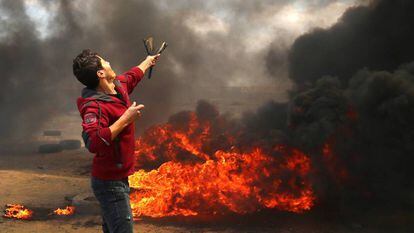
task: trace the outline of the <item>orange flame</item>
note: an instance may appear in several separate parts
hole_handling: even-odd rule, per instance
[[[67,216],[69,215],[73,215],[75,211],[75,207],[73,206],[66,206],[67,207],[63,209],[59,208],[58,208],[53,212],[57,215],[63,215]]]
[[[262,209],[271,208],[298,213],[310,210],[314,204],[315,199],[308,175],[311,169],[310,159],[307,155],[296,149],[290,148],[284,145],[278,145],[266,153],[264,148],[256,147],[243,151],[235,147],[227,147],[235,141],[233,136],[226,132],[221,132],[219,142],[225,145],[225,149],[212,150],[213,135],[212,122],[199,120],[195,113],[190,112],[186,123],[178,127],[172,124],[166,124],[153,127],[146,131],[144,136],[137,140],[135,153],[138,161],[138,167],[143,167],[149,164],[160,166],[150,171],[141,169],[129,177],[130,185],[133,189],[130,196],[134,219],[144,216],[154,217],[212,215],[232,213],[242,214],[253,213]]]
[[[5,213],[2,217],[20,219],[27,220],[31,219],[33,214],[33,211],[29,209],[22,205],[18,204],[7,204],[6,206]]]
[[[182,155],[186,153],[187,159],[196,160],[208,160],[210,156],[202,151],[202,147],[210,138],[210,122],[205,122],[204,124],[200,124],[195,114],[191,112],[185,130],[178,130],[171,124],[166,124],[153,127],[147,130],[145,137],[139,138],[136,142],[135,148],[139,149],[134,153],[137,157],[138,167],[144,166],[149,163],[157,162],[160,158],[164,157],[168,160],[181,160]]]

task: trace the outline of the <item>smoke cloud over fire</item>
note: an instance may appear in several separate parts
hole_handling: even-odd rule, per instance
[[[292,46],[289,56],[289,73],[296,86],[292,92],[289,107],[289,139],[292,144],[310,154],[313,163],[318,171],[315,183],[317,196],[325,200],[333,199],[337,206],[340,201],[349,208],[356,205],[360,207],[373,204],[381,206],[387,199],[387,206],[412,205],[412,188],[409,184],[413,173],[411,167],[413,150],[412,143],[414,132],[413,116],[414,94],[413,72],[414,50],[413,44],[414,34],[412,30],[414,21],[412,12],[414,5],[413,1],[394,1],[381,0],[372,2],[369,6],[362,6],[349,9],[334,26],[328,29],[317,29],[298,38]],[[273,60],[268,60],[269,65]]]

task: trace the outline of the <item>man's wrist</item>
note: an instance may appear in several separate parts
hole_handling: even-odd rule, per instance
[[[145,60],[141,62],[138,66],[138,68],[140,68],[143,72],[143,73],[147,72],[145,71],[151,67],[151,63],[147,60],[149,59],[145,59]]]
[[[129,124],[122,116],[110,126],[109,127],[109,128],[111,132],[111,138],[112,140],[118,136],[118,134]]]
[[[142,70],[143,73],[147,72],[145,71],[150,67],[147,65],[142,63],[136,67],[138,67],[138,68]]]
[[[129,123],[125,118],[121,116],[117,121],[119,124],[121,128],[122,126],[122,129],[126,127]]]

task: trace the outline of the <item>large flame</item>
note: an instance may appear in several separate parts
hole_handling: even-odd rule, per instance
[[[7,204],[6,206],[5,213],[3,216],[3,217],[10,218],[27,220],[31,219],[33,214],[33,211],[29,209],[22,205],[18,204]]]
[[[195,113],[188,113],[184,123],[176,124],[169,123],[153,127],[146,131],[145,135],[137,140],[136,147],[136,154],[139,167],[155,166],[158,168],[148,171],[141,169],[129,178],[133,190],[131,194],[131,205],[135,219],[141,216],[157,217],[176,216],[214,215],[231,213],[244,214],[251,213],[264,209],[271,208],[298,213],[311,209],[315,200],[308,176],[310,172],[311,166],[309,157],[297,149],[282,145],[275,145],[265,149],[257,146],[250,148],[244,145],[243,149],[232,146],[235,137],[221,129],[219,134],[211,128],[217,128],[217,122],[203,121],[199,119]]]

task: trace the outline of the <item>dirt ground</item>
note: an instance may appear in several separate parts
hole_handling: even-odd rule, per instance
[[[66,206],[71,198],[77,194],[90,192],[89,181],[89,168],[93,157],[84,148],[56,153],[46,154],[41,154],[36,151],[40,142],[11,144],[3,143],[0,148],[0,210],[3,214],[5,205],[9,203],[16,203],[25,205],[35,211],[33,219],[29,221],[0,218],[0,233],[20,233],[33,232],[52,233],[75,232],[94,233],[101,232],[101,221],[99,215],[86,212],[82,213],[77,212],[74,216],[66,217],[56,217],[49,214],[56,208]],[[181,219],[144,219],[134,223],[135,232],[171,233],[186,232],[217,232],[230,233],[249,232],[306,233],[341,232],[345,233],[352,232],[410,232],[406,222],[411,220],[404,219],[394,226],[384,228],[375,223],[368,225],[361,221],[335,222],[327,221],[314,216],[285,216],[281,218],[271,215],[270,217],[261,215],[257,218],[245,217],[234,217],[230,222],[205,221],[201,222],[188,221]]]

